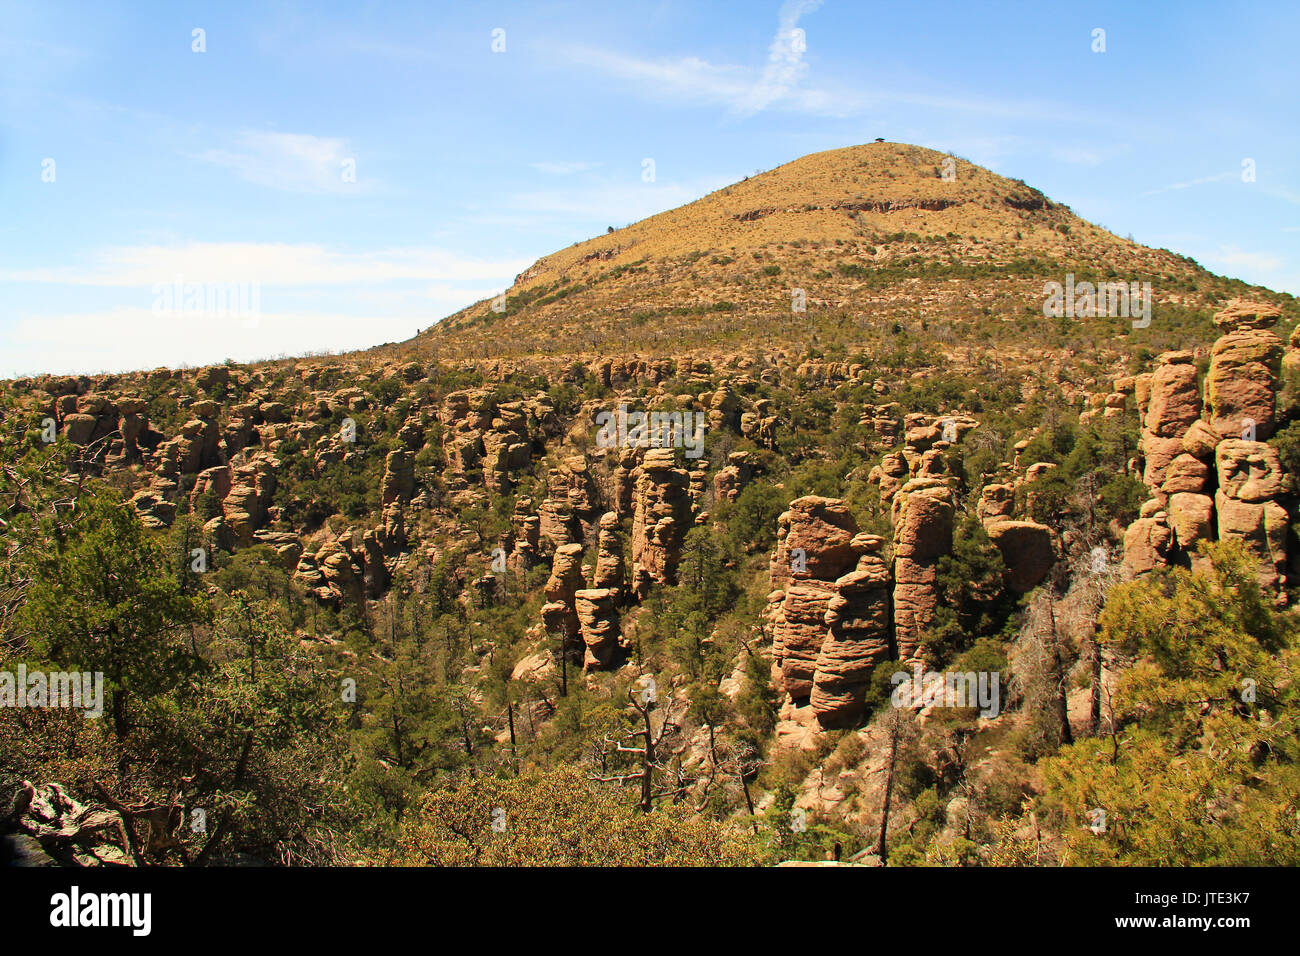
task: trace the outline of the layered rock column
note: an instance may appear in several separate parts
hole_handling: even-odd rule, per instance
[[[1264,443],[1228,438],[1216,447],[1216,462],[1220,484],[1214,498],[1219,538],[1236,537],[1241,539],[1258,563],[1258,578],[1265,593],[1278,592],[1285,584],[1288,513],[1275,499],[1282,494],[1282,470],[1276,449]]]
[[[1281,311],[1267,304],[1234,301],[1214,318],[1224,333],[1212,346],[1203,407],[1192,391],[1196,373],[1188,352],[1165,353],[1150,381],[1149,394],[1142,396],[1142,376],[1136,377],[1138,399],[1146,398],[1142,449],[1147,459],[1144,477],[1153,495],[1125,535],[1125,566],[1136,575],[1176,561],[1196,563],[1195,547],[1199,541],[1234,537],[1242,539],[1258,563],[1260,584],[1285,604],[1288,514],[1277,499],[1284,493],[1284,477],[1277,452],[1263,441],[1276,429],[1276,393],[1285,350],[1279,337],[1271,331]],[[1199,413],[1195,420],[1188,420],[1193,408]]]
[[[625,581],[625,567],[621,544],[617,533],[618,517],[614,512],[607,512],[600,518],[597,560],[593,577],[593,586],[575,592],[575,609],[578,616],[581,637],[585,646],[584,667],[589,670],[608,667],[614,662],[621,636],[619,606],[623,598]]]
[[[1183,450],[1182,440],[1184,435],[1201,414],[1202,406],[1196,368],[1191,351],[1171,351],[1159,356],[1146,402],[1140,446],[1145,460],[1144,482],[1151,488],[1159,488],[1170,464]]]
[[[580,632],[579,616],[575,604],[576,593],[584,588],[585,583],[581,562],[583,549],[581,544],[562,545],[555,553],[551,574],[545,586],[546,603],[540,611],[547,632],[562,635],[563,646],[566,650],[577,643]]]
[[[1168,564],[1174,549],[1175,539],[1168,522],[1167,513],[1153,500],[1144,504],[1139,518],[1125,530],[1123,565],[1130,574],[1137,576]]]
[[[893,502],[894,524],[894,629],[897,652],[900,660],[909,664],[920,660],[922,634],[933,622],[937,605],[937,565],[940,558],[951,552],[955,506],[951,490],[944,480],[932,478],[917,478],[909,481],[898,491]]]
[[[512,518],[512,525],[514,532],[514,544],[509,559],[509,566],[518,574],[523,574],[541,561],[540,534],[541,520],[539,516],[530,513],[533,501],[529,498],[522,498],[517,502]]]
[[[252,543],[254,532],[260,528],[266,519],[266,510],[273,499],[276,483],[276,472],[279,462],[273,459],[259,459],[252,463],[237,467],[233,471],[231,488],[222,505],[225,522],[239,541],[240,546],[247,547]]]
[[[415,484],[414,469],[414,456],[410,451],[396,450],[388,453],[385,462],[385,469],[381,481],[381,506],[386,506],[394,502],[408,501],[414,493]]]
[[[610,667],[617,652],[620,633],[619,613],[617,605],[619,591],[613,588],[589,588],[576,591],[574,596],[575,610],[578,619],[580,634],[585,648],[583,665],[586,670]]]
[[[828,630],[822,642],[814,667],[810,703],[820,723],[825,727],[842,726],[856,720],[862,713],[868,684],[875,666],[890,658],[891,602],[892,574],[881,552],[886,540],[876,535],[858,534],[851,544],[860,555],[855,568],[835,581],[833,595],[827,603],[824,622]]]
[[[750,453],[746,452],[732,452],[728,457],[728,464],[717,472],[714,477],[714,498],[719,504],[734,502],[753,476]]]
[[[634,511],[632,539],[632,587],[637,600],[645,600],[654,584],[674,584],[682,542],[691,522],[691,503],[688,471],[676,467],[673,449],[649,449],[635,472]]]
[[[1221,439],[1240,438],[1263,441],[1272,435],[1275,427],[1276,389],[1283,353],[1283,342],[1270,328],[1277,320],[1281,312],[1273,307],[1236,302],[1215,316],[1216,325],[1228,331],[1212,346],[1210,367],[1206,377],[1205,390],[1206,421]]]
[[[625,585],[625,563],[621,542],[618,535],[619,519],[615,512],[608,512],[601,516],[599,526],[597,564],[595,568],[593,586],[597,588],[610,588],[621,591]]]
[[[1055,561],[1055,549],[1052,531],[1048,526],[1027,520],[996,519],[986,522],[984,526],[993,544],[997,547],[1007,569],[1006,584],[1014,592],[1024,594],[1031,590],[1046,578]]]
[[[774,654],[784,689],[795,701],[811,697],[818,659],[828,631],[825,617],[832,598],[836,597],[835,581],[854,566],[858,555],[853,543],[858,528],[843,501],[816,496],[808,496],[792,501],[789,511],[780,516],[777,546],[770,566],[773,633]]]

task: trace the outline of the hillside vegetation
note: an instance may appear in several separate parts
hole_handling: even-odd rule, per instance
[[[86,864],[766,864],[834,860],[880,865],[1300,864],[1300,780],[1297,776],[1296,472],[1300,470],[1300,303],[1109,234],[1024,184],[921,147],[879,143],[815,154],[538,260],[504,295],[441,320],[412,340],[346,355],[97,376],[43,376],[0,383],[0,671],[102,673],[103,716],[46,706],[0,706],[0,852]],[[1150,315],[1046,316],[1046,283],[1151,283]],[[900,699],[898,687],[927,671],[970,678],[981,697]],[[667,415],[677,430],[637,441],[639,413]]]

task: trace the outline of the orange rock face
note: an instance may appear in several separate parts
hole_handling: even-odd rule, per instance
[[[648,449],[636,472],[634,498],[634,515],[632,539],[632,587],[637,600],[643,600],[655,584],[674,584],[682,540],[689,529],[691,518],[691,506],[688,471],[676,467],[673,449]]]
[[[938,559],[951,552],[953,522],[955,509],[951,490],[945,482],[932,478],[912,479],[900,489],[894,500],[894,630],[896,646],[900,660],[910,663],[919,659],[921,634],[933,623],[937,601],[936,584]]]

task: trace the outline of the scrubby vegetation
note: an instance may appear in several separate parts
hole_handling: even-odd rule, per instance
[[[122,811],[130,844],[117,862],[462,865],[736,865],[836,859],[892,865],[1299,863],[1295,614],[1264,593],[1243,548],[1223,541],[1133,581],[1118,560],[1127,530],[1145,514],[1137,376],[1165,349],[1208,346],[1214,310],[1245,287],[1174,255],[1120,241],[1024,186],[961,163],[962,203],[937,193],[936,154],[883,143],[871,167],[855,152],[760,176],[687,207],[556,253],[523,274],[499,312],[483,302],[411,341],[334,361],[298,360],[126,376],[0,383],[0,670],[102,672],[104,718],[53,708],[0,707],[0,800],[31,780]],[[782,516],[805,495],[836,500],[854,527],[826,547],[898,561],[899,485],[935,476],[953,498],[951,537],[925,572],[936,605],[917,640],[917,665],[997,678],[999,708],[898,706],[896,645],[861,678],[861,712],[818,726],[807,694],[788,694],[772,631],[782,579]],[[701,460],[674,450],[661,486],[594,438],[593,414],[623,406],[688,409],[710,422]],[[1157,287],[1154,321],[1047,319],[1041,309],[1043,283],[1064,277],[1148,279]],[[1051,537],[1051,567],[1022,588],[982,509],[991,502]],[[610,661],[584,662],[593,623],[575,641],[554,628],[582,594],[617,634]],[[1300,473],[1300,404],[1284,379],[1270,445],[1288,476]],[[123,444],[130,412],[85,414],[100,399],[138,398],[147,426],[133,452]],[[1294,299],[1254,288],[1251,295],[1278,306],[1284,333],[1300,319]],[[208,432],[213,459],[182,466],[175,458]],[[72,441],[75,419],[111,420],[105,434]],[[591,585],[618,558],[617,596]],[[566,585],[556,555],[570,543],[576,572]],[[852,561],[816,585],[839,591]],[[1278,505],[1296,511],[1290,477]]]

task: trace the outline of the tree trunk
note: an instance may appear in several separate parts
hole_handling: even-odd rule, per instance
[[[887,865],[887,834],[889,817],[895,773],[898,743],[898,722],[899,718],[896,711],[890,715],[890,747],[881,822],[877,846],[877,853],[882,865]]]
[[[1092,665],[1090,696],[1089,735],[1094,736],[1099,732],[1101,712],[1101,697],[1103,674],[1102,648],[1096,637],[1095,628],[1091,643]]]
[[[650,812],[653,806],[652,801],[652,782],[653,766],[655,758],[653,736],[650,713],[650,708],[648,704],[643,712],[645,728],[645,745],[643,759],[643,772],[641,784],[641,809],[645,812]]]
[[[737,775],[742,788],[754,833],[757,836],[759,832],[759,828],[750,791],[743,767],[739,767],[737,771]]]
[[[512,758],[517,760],[516,745],[516,738],[513,707],[513,702],[508,702],[508,720]]]
[[[1052,677],[1055,684],[1055,700],[1061,743],[1068,746],[1074,742],[1068,714],[1067,677],[1060,653],[1060,645],[1056,623],[1054,599],[1048,594],[1052,664]]]

